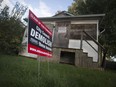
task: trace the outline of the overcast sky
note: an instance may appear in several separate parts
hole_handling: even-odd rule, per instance
[[[60,11],[67,10],[68,9],[68,5],[69,7],[73,1],[74,0],[4,0],[2,4],[2,5],[6,5],[10,6],[10,9],[11,11],[17,1],[24,5],[28,7],[29,10],[30,9],[36,16],[41,17],[48,17],[53,16],[59,9]],[[26,14],[23,16],[26,17],[28,16],[28,10],[27,10]]]

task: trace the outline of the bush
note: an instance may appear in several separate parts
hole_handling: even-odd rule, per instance
[[[9,17],[9,16],[5,14],[5,17],[4,15],[1,11],[0,16],[0,53],[11,54],[17,54],[19,52],[21,48],[21,44],[24,30],[23,26],[20,20],[16,19],[14,18],[16,17]]]

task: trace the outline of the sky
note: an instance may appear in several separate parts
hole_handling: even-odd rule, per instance
[[[63,10],[67,11],[69,5],[70,6],[72,4],[73,0],[4,0],[2,3],[2,5],[8,5],[10,8],[10,12],[12,10],[14,6],[17,1],[24,5],[28,7],[28,9],[29,9],[38,17],[49,17],[55,15],[56,12],[59,11],[65,11]],[[28,10],[27,10],[24,16],[22,17],[28,17]]]

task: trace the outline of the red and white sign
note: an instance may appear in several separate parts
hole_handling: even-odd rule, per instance
[[[51,57],[52,55],[52,32],[38,19],[29,9],[29,16],[28,21],[29,19],[28,24],[28,52],[34,54],[42,56]]]

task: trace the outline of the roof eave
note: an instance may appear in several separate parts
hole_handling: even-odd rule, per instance
[[[49,20],[47,21],[54,20],[62,20],[64,19],[69,20],[67,19],[71,20],[69,19],[74,20],[80,19],[78,20],[91,19],[97,19],[95,20],[99,19],[98,20],[105,16],[105,14],[95,14],[93,15],[85,15],[71,16],[67,16],[63,17],[65,16],[59,17],[61,16],[53,17],[41,17],[38,19],[43,20]]]

